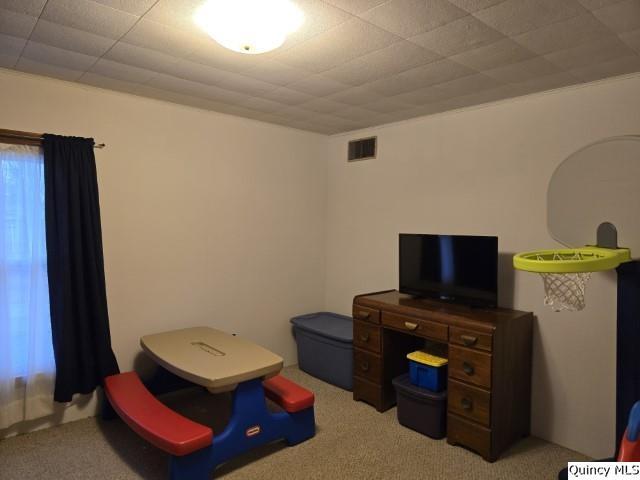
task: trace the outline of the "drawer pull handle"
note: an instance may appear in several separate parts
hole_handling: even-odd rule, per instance
[[[418,324],[416,323],[405,321],[404,324],[407,329],[412,330],[412,331],[417,329],[418,328]]]
[[[471,399],[466,398],[462,398],[461,401],[461,405],[463,409],[468,411],[472,410],[473,406],[473,403]]]
[[[365,372],[369,371],[370,367],[369,362],[365,361],[360,364],[361,370]]]
[[[359,312],[356,312],[356,316],[361,319],[368,319],[370,316],[370,312],[361,311],[357,311]]]
[[[461,335],[461,337],[460,337],[462,341],[465,346],[472,346],[476,344],[478,340],[478,338],[474,336],[466,335]]]
[[[363,342],[368,342],[370,338],[370,337],[369,333],[363,333],[365,334],[360,334],[360,340]]]
[[[470,376],[474,374],[475,372],[475,371],[474,367],[470,364],[466,362],[463,362],[462,368],[465,373]]]

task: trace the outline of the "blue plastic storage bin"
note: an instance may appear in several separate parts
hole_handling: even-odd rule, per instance
[[[344,389],[351,391],[353,383],[353,326],[351,317],[328,312],[320,312],[293,317],[291,321],[297,346],[299,368],[313,376]]]
[[[411,383],[422,388],[435,392],[440,392],[446,388],[447,370],[447,360],[427,353],[423,351],[416,351],[407,355],[409,362],[409,375]]]

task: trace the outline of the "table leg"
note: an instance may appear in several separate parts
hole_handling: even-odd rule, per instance
[[[232,412],[229,424],[219,436],[214,433],[214,439],[211,446],[183,457],[171,457],[170,466],[170,480],[189,480],[208,479],[212,470],[234,457],[253,449],[280,439],[285,439],[289,445],[294,445],[312,437],[315,433],[315,427],[313,407],[291,414],[284,412],[272,413],[268,411],[261,379],[256,379],[239,384],[234,395]]]

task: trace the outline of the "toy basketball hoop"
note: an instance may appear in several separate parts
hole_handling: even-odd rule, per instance
[[[592,272],[614,269],[621,263],[631,260],[629,249],[593,247],[587,247],[572,249],[544,250],[520,253],[514,256],[514,267],[521,270],[539,273],[543,280],[545,293],[544,304],[551,307],[555,311],[567,310],[572,311],[582,310],[585,305],[585,289]]]
[[[582,310],[585,305],[585,288],[593,272],[615,269],[622,263],[631,261],[631,251],[640,252],[640,223],[636,218],[640,203],[640,136],[625,136],[610,138],[587,146],[571,155],[560,164],[551,177],[547,194],[547,227],[552,237],[568,248],[527,252],[514,255],[513,264],[516,269],[539,273],[543,279],[545,294],[544,303],[556,311],[567,310]],[[618,242],[626,248],[619,249]]]

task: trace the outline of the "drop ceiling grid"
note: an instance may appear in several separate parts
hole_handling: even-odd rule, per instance
[[[0,66],[314,131],[331,134],[628,73],[640,71],[640,0],[294,0],[306,14],[305,25],[279,49],[259,56],[236,54],[218,45],[192,24],[191,17],[201,0],[0,0]]]

